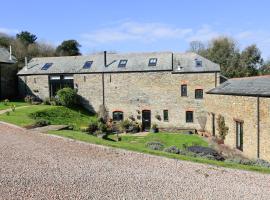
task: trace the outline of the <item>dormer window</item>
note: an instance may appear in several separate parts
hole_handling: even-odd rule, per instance
[[[45,65],[40,69],[43,70],[47,70],[54,64],[52,63],[45,63]]]
[[[86,61],[83,66],[83,69],[90,69],[93,63],[93,61]]]
[[[126,67],[127,61],[129,60],[120,60],[118,66],[119,68],[123,68]]]
[[[149,61],[148,66],[156,66],[157,62],[157,58],[150,58]]]
[[[202,61],[198,59],[195,59],[195,63],[196,67],[202,67]]]

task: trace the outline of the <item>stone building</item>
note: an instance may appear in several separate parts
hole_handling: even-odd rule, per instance
[[[219,115],[224,116],[225,124],[228,128],[228,134],[225,139],[224,143],[234,149],[238,149],[240,151],[246,156],[250,158],[259,158],[270,161],[270,76],[258,76],[255,77],[231,79],[217,87],[207,92],[205,109],[208,111],[208,118],[206,126],[206,130],[213,135],[218,135],[218,130],[217,119]]]
[[[22,95],[32,94],[42,99],[54,96],[58,89],[69,86],[76,89],[81,99],[81,103],[89,110],[98,111],[99,107],[104,104],[113,120],[119,120],[133,118],[142,123],[146,130],[150,128],[152,123],[156,123],[162,128],[193,128],[200,129],[199,119],[206,116],[205,103],[205,99],[207,95],[205,92],[219,85],[220,66],[194,53],[174,53],[170,52],[156,53],[132,53],[122,54],[108,53],[107,52],[85,56],[63,57],[38,58],[34,58],[18,73],[19,79],[19,90]]]
[[[0,47],[0,99],[11,98],[16,96],[17,94],[17,75],[16,77],[17,72],[17,68],[14,64],[16,63],[16,61],[15,57],[10,54],[5,48]]]

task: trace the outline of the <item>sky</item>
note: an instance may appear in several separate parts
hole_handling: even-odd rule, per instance
[[[270,14],[269,10],[270,4],[270,0],[152,0],[55,0],[4,0],[1,2],[0,23],[0,32],[6,33],[12,35],[25,30],[37,35],[39,41],[48,43],[57,46],[64,40],[73,39],[77,40],[81,45],[81,53],[86,54],[102,50],[121,52],[130,52],[169,51],[182,52],[187,50],[191,41],[198,40],[205,42],[220,36],[229,36],[236,40],[240,49],[242,49],[248,45],[255,44],[261,49],[264,59],[270,59]]]

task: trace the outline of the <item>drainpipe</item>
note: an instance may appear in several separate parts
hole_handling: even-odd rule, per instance
[[[174,53],[172,53],[172,72],[174,69],[174,62],[173,64],[174,57]]]
[[[102,103],[104,107],[105,105],[105,89],[104,76],[104,72],[102,69]],[[107,67],[107,53],[108,52],[104,51],[104,67]]]
[[[258,95],[257,100],[257,157],[259,160],[260,156],[260,98]]]

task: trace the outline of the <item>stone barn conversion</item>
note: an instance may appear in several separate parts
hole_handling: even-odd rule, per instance
[[[228,134],[225,140],[225,144],[233,148],[243,152],[244,155],[250,158],[259,158],[270,161],[270,76],[257,76],[259,77],[254,77],[230,79],[226,82],[208,92],[206,96],[206,104],[205,108],[208,112],[208,118],[206,128],[207,131],[213,135],[217,135],[217,119],[219,115],[224,116],[225,123],[228,128]]]
[[[14,64],[16,63],[16,61],[15,57],[11,55],[11,53],[4,48],[0,47],[0,99],[2,99],[14,97],[17,95],[17,75],[16,77],[17,72],[17,68]]]
[[[101,105],[105,105],[109,113],[110,117],[114,120],[120,120],[133,118],[142,123],[145,130],[149,129],[154,122],[161,128],[177,128],[181,129],[185,128],[200,129],[199,119],[206,116],[205,99],[207,95],[205,92],[219,85],[220,69],[219,65],[212,62],[194,53],[174,53],[170,52],[152,53],[131,53],[121,54],[104,52],[87,56],[59,57],[34,58],[18,73],[19,79],[19,90],[22,96],[33,94],[41,99],[55,96],[58,89],[65,87],[70,87],[76,89],[81,99],[81,103],[89,110],[97,111]]]

